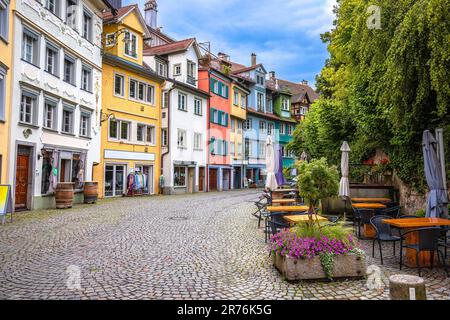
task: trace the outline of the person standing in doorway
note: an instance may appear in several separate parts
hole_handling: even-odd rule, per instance
[[[163,195],[161,194],[163,194],[163,190],[165,185],[165,179],[163,174],[161,174],[159,178],[159,194]]]

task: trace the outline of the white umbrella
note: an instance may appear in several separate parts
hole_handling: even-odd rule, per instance
[[[270,189],[272,191],[276,189],[277,189],[278,185],[276,178],[275,171],[275,165],[276,167],[274,148],[271,136],[268,136],[266,142],[266,169],[267,173],[266,180],[266,188]]]
[[[306,152],[304,151],[303,151],[300,157],[300,161],[308,161],[308,156]]]
[[[350,196],[349,180],[348,175],[349,177],[349,152],[351,151],[349,146],[347,142],[345,141],[344,141],[341,147],[340,151],[342,152],[341,159],[341,172],[342,176],[340,181],[339,190],[339,197],[340,197],[345,201],[344,214],[344,221],[346,218],[346,208],[347,200]]]

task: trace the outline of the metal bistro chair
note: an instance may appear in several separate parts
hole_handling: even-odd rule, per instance
[[[370,224],[370,220],[373,216],[373,210],[371,209],[361,209],[353,207],[354,211],[354,224],[356,224],[357,231],[357,235],[359,239],[363,239],[361,237],[361,226],[365,224]]]
[[[375,213],[378,215],[381,215],[390,216],[390,218],[395,218],[399,217],[401,208],[400,206],[395,206],[393,207],[389,207],[385,209],[379,210]]]
[[[289,228],[291,226],[287,223],[285,221],[282,217],[283,213],[268,213],[266,217],[265,234],[265,242],[267,243],[269,234],[272,235],[276,233],[282,229]]]
[[[401,237],[393,235],[390,225],[383,223],[383,219],[390,219],[392,216],[384,215],[376,215],[370,219],[370,223],[375,228],[376,234],[372,242],[372,257],[375,257],[374,250],[375,252],[375,241],[379,242],[378,243],[380,254],[381,264],[383,264],[383,260],[382,247],[381,243],[384,241],[389,242],[393,242],[393,254],[395,257],[395,243],[401,240]]]
[[[440,227],[427,227],[425,228],[419,228],[407,231],[408,232],[403,233],[400,242],[400,271],[402,267],[402,258],[403,248],[411,249],[416,251],[416,261],[418,269],[419,276],[421,276],[421,269],[419,261],[419,253],[423,251],[430,251],[430,264],[431,270],[433,267],[434,253],[437,252],[438,262],[441,261],[443,264],[445,271],[448,277],[449,275],[445,261],[445,257],[439,248],[439,238],[441,234],[442,230]],[[405,241],[407,235],[412,233],[417,231],[419,235],[419,239],[417,244],[404,244],[404,239]]]
[[[447,249],[450,248],[450,226],[443,226],[445,227],[441,227],[441,236],[439,240],[439,246],[444,248],[444,257],[446,260],[447,256]]]

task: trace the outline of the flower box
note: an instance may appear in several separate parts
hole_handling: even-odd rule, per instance
[[[292,258],[288,256],[283,256],[278,252],[272,255],[273,259],[273,263],[275,267],[284,277],[287,281],[322,279],[328,279],[323,269],[319,256],[315,256],[309,259],[307,258]],[[347,254],[337,255],[334,256],[334,264],[332,278],[362,278],[366,276],[366,267],[365,256],[353,253],[345,253]]]

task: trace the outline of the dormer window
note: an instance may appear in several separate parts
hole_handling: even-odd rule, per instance
[[[125,55],[133,58],[137,58],[137,35],[128,31],[126,31],[125,34]]]
[[[174,76],[180,76],[182,72],[181,64],[175,64],[174,67],[174,72],[173,70]]]
[[[287,99],[282,99],[282,110],[285,111],[289,111],[289,100]]]
[[[187,83],[192,84],[190,85],[195,85],[196,79],[196,63],[192,62],[193,61],[188,61],[187,64]]]
[[[167,65],[165,63],[158,61],[156,63],[156,68],[158,75],[163,77],[167,77]]]
[[[262,86],[264,85],[264,77],[259,75],[257,75],[257,83]]]

